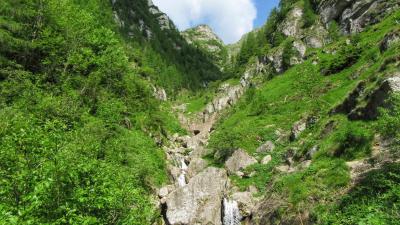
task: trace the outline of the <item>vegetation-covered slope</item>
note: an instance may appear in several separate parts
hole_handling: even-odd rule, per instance
[[[399,158],[398,131],[400,127],[398,110],[399,98],[394,95],[391,103],[384,104],[386,96],[383,92],[386,79],[399,76],[399,44],[393,44],[390,48],[382,50],[385,40],[399,30],[398,22],[400,14],[397,12],[390,15],[382,22],[366,28],[362,33],[346,36],[328,36],[331,40],[323,49],[308,48],[303,62],[288,66],[282,74],[271,79],[271,71],[261,74],[267,82],[250,89],[238,104],[225,114],[212,135],[209,146],[214,150],[212,158],[216,164],[225,162],[237,148],[242,148],[261,161],[267,155],[272,155],[272,161],[266,164],[259,163],[249,167],[244,171],[245,176],[232,175],[231,179],[244,190],[250,186],[255,185],[265,197],[253,217],[255,224],[298,224],[303,223],[332,224],[398,224],[399,191],[400,187],[397,172],[399,164],[394,162]],[[298,36],[289,36],[275,44],[280,30],[270,33],[263,52],[257,53],[257,37],[274,22],[276,15],[284,12],[287,1],[282,1],[281,8],[273,13],[265,28],[253,37],[249,36],[242,47],[237,63],[241,69],[253,55],[259,55],[258,59],[286,43],[291,43],[287,48],[292,49],[292,42]],[[357,170],[366,171],[372,168],[379,170],[367,174],[365,180],[355,186],[349,193],[342,197],[359,177]],[[258,147],[271,140],[275,147],[274,151],[264,152]],[[377,106],[393,106],[386,113],[376,114]],[[283,61],[287,57],[288,63],[293,56],[293,51],[287,51],[288,55],[283,54]],[[289,15],[298,2],[289,7],[284,15]],[[288,17],[283,17],[278,24],[282,27]],[[391,163],[380,171],[383,162]],[[381,143],[389,140],[391,144],[387,146]],[[369,164],[363,160],[368,159],[374,163]],[[306,27],[304,16],[301,21]],[[339,34],[339,30],[329,32]]]
[[[153,188],[167,181],[164,154],[152,138],[162,140],[167,133],[174,133],[180,129],[167,112],[163,112],[159,102],[153,96],[153,91],[142,73],[150,68],[154,70],[154,76],[159,75],[156,69],[177,68],[182,67],[165,61],[156,67],[136,60],[148,60],[152,57],[160,58],[164,53],[159,53],[148,44],[135,39],[124,43],[124,36],[120,35],[113,19],[113,11],[109,1],[39,0],[0,1],[0,183],[0,224],[150,224],[158,218],[158,211],[151,200]],[[169,76],[179,76],[175,72]]]

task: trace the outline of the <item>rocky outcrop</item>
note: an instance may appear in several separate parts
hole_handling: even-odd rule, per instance
[[[366,26],[377,23],[387,15],[396,10],[400,7],[400,2],[396,1],[378,0],[324,0],[319,3],[318,10],[322,20],[325,24],[329,24],[332,20],[338,21],[344,33],[354,33],[361,32]]]
[[[236,85],[224,84],[218,91],[215,98],[208,104],[206,106],[201,115],[203,121],[209,120],[212,116],[217,114],[227,108],[235,104],[240,98],[251,84],[251,80],[253,77],[253,71],[246,71],[240,80],[240,84]]]
[[[306,119],[302,119],[300,120],[294,124],[291,130],[290,140],[293,141],[297,139],[304,130],[306,130],[307,126],[307,121]]]
[[[400,92],[400,72],[392,75],[388,78],[383,81],[376,90],[375,90],[370,94],[365,96],[364,101],[368,103],[364,106],[358,106],[354,109],[348,114],[349,119],[356,120],[369,120],[376,119],[379,114],[379,107],[386,107],[388,106],[386,102],[392,92],[393,93]]]
[[[237,149],[232,155],[225,163],[225,166],[229,174],[235,174],[236,172],[246,168],[247,167],[256,163],[257,163],[257,160],[253,157],[252,157],[245,151],[241,149]]]
[[[367,83],[363,81],[358,84],[357,86],[341,104],[334,108],[331,112],[331,114],[339,113],[346,114],[350,120],[369,120],[376,119],[379,113],[379,107],[387,107],[386,101],[392,92],[400,92],[400,73],[397,72],[386,79],[375,85],[379,88],[371,90],[367,90],[366,87]]]
[[[380,45],[380,48],[381,52],[385,52],[386,51],[394,45],[400,42],[400,29],[397,29],[391,32],[386,35],[385,36]]]
[[[300,34],[302,25],[303,9],[299,7],[294,7],[288,14],[287,16],[280,27],[281,27],[281,32],[288,37],[298,37]]]
[[[161,101],[166,101],[168,100],[166,91],[164,91],[166,90],[162,88],[158,88],[154,86],[153,87],[153,94],[155,97],[157,99]]]
[[[165,216],[167,223],[172,225],[193,224],[221,225],[221,206],[224,194],[228,184],[228,180],[226,172],[224,169],[212,168],[208,168],[191,179],[187,185],[176,190],[167,196],[166,199],[165,206],[167,209]]]
[[[271,152],[272,151],[275,149],[275,146],[273,142],[272,141],[268,141],[266,142],[259,147],[257,148],[256,152],[259,153]]]
[[[164,13],[159,10],[158,7],[153,4],[152,0],[148,0],[148,5],[150,13],[156,16],[157,19],[160,26],[161,30],[169,30],[176,29],[175,26],[169,17]]]

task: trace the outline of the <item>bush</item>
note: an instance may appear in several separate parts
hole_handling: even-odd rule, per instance
[[[395,164],[385,165],[382,169],[369,172],[362,181],[353,188],[349,193],[344,196],[340,202],[331,209],[329,209],[324,212],[316,212],[315,215],[317,218],[319,224],[345,224],[343,225],[357,224],[398,225],[400,220],[399,210],[400,202],[400,164]]]
[[[351,123],[347,123],[336,135],[334,140],[337,146],[334,150],[334,156],[343,158],[347,160],[352,160],[369,155],[371,151],[371,143],[373,139],[373,134],[369,130],[365,128],[363,124],[359,122],[353,122]]]
[[[340,48],[339,51],[332,55],[333,54],[325,55],[321,60],[320,65],[320,69],[321,73],[325,75],[329,75],[337,73],[351,66],[356,63],[359,58],[361,54],[361,50],[359,47],[352,45],[347,45],[347,46]]]
[[[312,26],[315,22],[317,18],[317,15],[314,13],[312,3],[310,1],[312,0],[304,0],[304,10],[303,19],[304,21],[303,28],[307,28]]]
[[[398,141],[400,140],[400,136],[398,131],[400,130],[400,96],[398,93],[397,95],[393,95],[387,102],[390,107],[391,108],[381,109],[381,115],[377,124],[377,128],[382,135],[386,138],[394,138]]]

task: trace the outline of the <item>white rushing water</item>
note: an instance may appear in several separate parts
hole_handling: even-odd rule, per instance
[[[178,178],[178,184],[181,188],[182,187],[186,185],[186,171],[188,168],[187,164],[185,163],[184,159],[181,159],[181,166],[180,164],[181,173]]]
[[[235,201],[224,198],[223,204],[224,210],[223,225],[240,225],[241,218],[240,211],[238,205],[239,204]]]

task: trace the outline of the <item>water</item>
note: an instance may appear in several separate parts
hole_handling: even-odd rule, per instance
[[[178,184],[181,188],[182,187],[186,185],[186,171],[188,168],[187,164],[185,163],[184,159],[181,159],[181,166],[180,164],[181,173],[178,178]]]
[[[224,214],[223,221],[223,225],[240,225],[241,218],[240,211],[238,205],[239,204],[235,201],[224,198],[223,203],[223,207],[224,211],[223,216]]]

